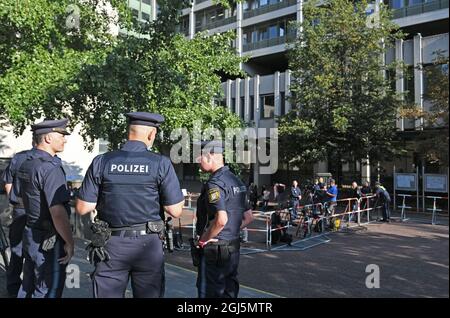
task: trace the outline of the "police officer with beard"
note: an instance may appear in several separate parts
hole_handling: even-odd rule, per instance
[[[200,252],[200,260],[198,266],[198,272],[197,285],[199,298],[237,298],[239,290],[239,283],[237,277],[237,272],[240,254],[240,242],[239,237],[240,229],[245,228],[253,219],[251,208],[247,202],[246,197],[247,189],[243,182],[230,171],[229,167],[224,165],[222,141],[206,141],[201,143],[202,155],[197,159],[203,171],[211,174],[210,178],[203,187],[202,191],[197,203],[197,221],[196,228],[199,239],[197,245]]]
[[[164,297],[164,266],[162,238],[164,225],[161,213],[162,209],[173,217],[181,216],[184,199],[174,168],[169,158],[148,150],[153,144],[157,133],[157,129],[164,120],[162,115],[143,112],[127,113],[129,120],[128,140],[121,149],[96,156],[87,172],[80,190],[76,205],[77,213],[83,215],[96,209],[98,221],[93,224],[93,238],[89,247],[91,258],[96,267],[92,276],[94,297],[124,297],[130,277],[134,298]]]
[[[66,272],[66,267],[74,252],[74,243],[69,220],[70,210],[69,203],[70,195],[61,161],[55,154],[63,151],[66,142],[65,135],[70,134],[66,131],[67,119],[60,120],[46,120],[40,123],[32,125],[33,137],[36,148],[27,153],[27,158],[21,165],[17,173],[20,184],[20,193],[26,213],[26,223],[23,235],[23,252],[25,259],[22,285],[18,293],[18,297],[53,298],[61,297],[65,282]]]

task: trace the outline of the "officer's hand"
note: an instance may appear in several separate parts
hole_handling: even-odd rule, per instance
[[[74,254],[74,246],[70,244],[66,243],[64,246],[64,250],[65,250],[66,254],[65,256],[57,260],[61,264],[67,264],[69,263],[71,259]]]
[[[210,239],[206,241],[199,240],[198,244],[198,248],[202,248],[206,245],[210,243],[217,242],[218,242],[218,239],[211,238],[213,239]]]

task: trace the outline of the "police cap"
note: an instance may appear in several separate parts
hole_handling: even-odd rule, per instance
[[[222,154],[224,151],[223,142],[220,140],[214,140],[210,141],[203,141],[195,143],[196,145],[200,144],[201,148],[203,153],[213,153]]]
[[[37,135],[44,134],[52,132],[56,132],[60,133],[64,135],[70,135],[70,133],[66,130],[67,122],[68,124],[68,119],[61,119],[57,120],[45,120],[39,123],[32,125],[31,126],[31,131],[32,129],[34,135]]]
[[[165,119],[162,115],[154,113],[142,112],[130,112],[132,113],[127,113],[126,115],[129,119],[129,124],[132,125],[139,125],[155,127],[159,127],[161,123],[163,123]]]

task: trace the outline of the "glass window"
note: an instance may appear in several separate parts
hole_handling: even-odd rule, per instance
[[[409,0],[408,5],[411,6],[421,4],[425,1],[423,0]]]
[[[239,111],[239,115],[241,119],[244,119],[245,117],[245,99],[244,97],[240,97],[240,103],[239,107],[240,107]]]
[[[236,100],[237,99],[233,98],[231,100],[231,111],[232,113],[236,113]]]
[[[142,0],[142,3],[146,4],[151,5],[151,0]]]
[[[250,112],[250,120],[254,120],[254,114],[255,110],[254,103],[254,96],[250,96],[250,106],[249,104]]]
[[[279,28],[279,35],[280,37],[284,37],[285,35],[285,27],[284,23],[282,23]]]
[[[405,101],[412,103],[414,102],[415,98],[414,78],[414,69],[411,65],[407,70],[406,73],[407,73],[405,77],[404,78],[404,90],[407,91],[407,92],[405,96]]]
[[[261,104],[260,106],[262,110],[261,115],[261,119],[266,119],[273,118],[274,116],[275,105],[274,100],[274,95],[269,95],[265,96],[260,96]]]
[[[286,110],[285,107],[286,103],[285,98],[285,94],[286,93],[282,92],[280,94],[280,114],[281,116],[285,115]]]
[[[390,3],[391,9],[398,9],[403,7],[404,5],[404,0],[390,0],[391,4]]]
[[[150,21],[150,15],[146,13],[142,12],[141,14],[142,16],[142,20],[149,21]]]
[[[268,39],[268,35],[269,36],[267,27],[263,27],[258,30],[259,35],[258,40],[260,41]]]
[[[139,11],[136,9],[132,9],[131,12],[132,10],[132,15],[134,18],[138,18],[139,16]]]
[[[269,27],[269,32],[268,30],[269,36],[269,38],[274,38],[278,37],[278,27],[277,25],[273,25]]]
[[[266,0],[259,0],[259,6],[261,7],[269,4],[267,3],[270,1]]]

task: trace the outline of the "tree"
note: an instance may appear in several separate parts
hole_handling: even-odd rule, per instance
[[[369,155],[371,159],[378,159],[389,156],[393,150],[392,142],[395,136],[395,122],[400,100],[385,73],[402,65],[385,64],[382,58],[394,41],[403,35],[391,21],[389,13],[385,6],[381,4],[379,11],[369,16],[366,12],[368,5],[367,1],[332,0],[318,6],[316,1],[307,2],[304,9],[304,20],[302,24],[297,25],[297,36],[289,53],[289,66],[292,71],[293,79],[291,83],[292,99],[291,97],[292,111],[279,119],[280,147],[284,159],[296,164],[311,163],[331,157],[339,163],[341,158],[350,159],[363,159]]]
[[[449,75],[448,71],[449,63],[449,57],[444,55],[440,50],[435,55],[432,65],[424,69],[424,75],[426,79],[426,92],[424,95],[425,104],[429,104],[428,110],[422,108],[415,104],[405,104],[400,113],[400,116],[411,119],[422,119],[422,127],[423,131],[417,140],[415,140],[414,150],[421,156],[423,160],[432,164],[436,163],[448,167],[448,151],[449,139],[448,135],[449,123]]]
[[[92,147],[91,139],[103,138],[108,139],[112,148],[116,148],[125,136],[126,119],[123,114],[129,111],[153,111],[166,115],[166,122],[163,126],[164,136],[162,143],[167,145],[173,142],[169,138],[172,128],[185,127],[191,130],[194,119],[202,120],[205,127],[238,127],[242,125],[240,119],[223,108],[212,106],[212,99],[220,94],[221,72],[234,76],[242,75],[239,68],[240,59],[230,45],[233,35],[229,33],[210,36],[200,34],[190,41],[175,32],[181,9],[189,6],[189,1],[159,0],[160,13],[157,20],[144,24],[132,20],[130,10],[124,6],[125,1],[75,0],[79,12],[80,27],[74,30],[66,28],[67,8],[72,1],[49,0],[19,1],[22,6],[18,9],[16,0],[7,0],[0,3],[0,21],[1,37],[8,40],[0,48],[0,110],[14,127],[16,133],[21,133],[26,126],[41,117],[70,117],[72,126],[82,123],[82,134],[88,147]],[[110,25],[117,25],[129,31],[118,36],[111,33]],[[112,8],[107,13],[105,6]]]

